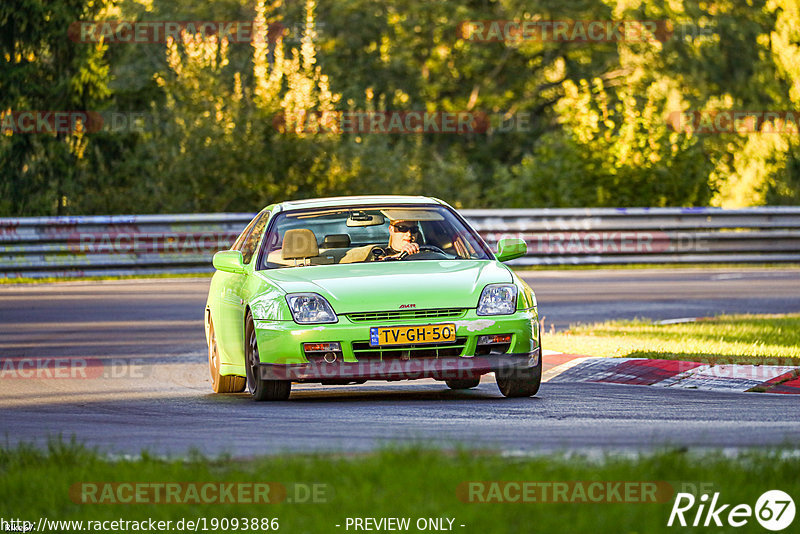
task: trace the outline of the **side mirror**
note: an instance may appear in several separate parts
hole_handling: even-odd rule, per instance
[[[243,258],[241,251],[235,250],[218,251],[213,257],[212,263],[215,269],[222,271],[236,274],[240,274],[244,272]]]
[[[523,256],[527,254],[527,246],[524,240],[517,238],[508,238],[499,240],[498,247],[497,260],[503,262],[515,259]]]

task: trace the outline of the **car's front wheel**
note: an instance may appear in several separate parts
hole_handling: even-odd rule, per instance
[[[259,368],[260,362],[259,350],[257,340],[254,322],[249,312],[246,319],[245,340],[245,361],[247,386],[251,396],[255,401],[276,400],[285,400],[289,397],[291,389],[291,381],[269,380],[264,380],[260,378]]]
[[[216,393],[238,393],[243,391],[246,386],[246,381],[244,377],[220,374],[220,362],[219,349],[214,327],[213,322],[209,317],[208,361],[209,363],[209,369],[212,385],[212,390]]]
[[[537,367],[526,368],[506,369],[495,373],[498,387],[502,395],[506,397],[530,397],[536,394],[540,387],[542,375],[541,340],[541,336],[539,339],[539,361]]]
[[[502,376],[498,373],[496,380],[500,392],[506,397],[530,397],[536,394],[540,388],[542,368],[540,363],[537,367],[525,369],[516,369],[510,372],[510,376]]]

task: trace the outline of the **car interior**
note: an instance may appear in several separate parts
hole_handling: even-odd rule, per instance
[[[388,246],[389,220],[410,220],[416,223],[418,230],[415,235],[415,242],[421,245],[431,245],[445,252],[450,259],[475,257],[475,249],[464,237],[454,233],[454,229],[442,216],[435,212],[387,210],[368,212],[364,210],[353,210],[345,219],[343,214],[323,214],[319,216],[298,216],[286,221],[274,236],[266,260],[268,268],[359,263],[375,260],[373,249]]]

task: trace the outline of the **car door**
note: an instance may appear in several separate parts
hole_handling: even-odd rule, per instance
[[[219,291],[218,298],[220,313],[214,317],[216,334],[220,345],[228,357],[223,359],[237,363],[244,363],[238,359],[243,358],[244,350],[244,319],[247,300],[243,292],[246,285],[247,272],[252,272],[248,267],[254,260],[256,256],[255,252],[263,235],[269,215],[269,211],[263,211],[255,217],[230,249],[241,251],[246,269],[242,274],[222,272],[217,271],[215,278],[219,277],[219,283],[215,284]]]

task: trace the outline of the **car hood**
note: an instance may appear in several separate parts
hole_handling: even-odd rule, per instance
[[[272,282],[288,293],[313,292],[324,296],[338,314],[372,311],[396,310],[403,306],[419,309],[442,308],[475,308],[482,290],[488,283],[512,283],[512,276],[506,267],[494,260],[420,260],[355,264],[284,268],[259,271],[258,275]]]

